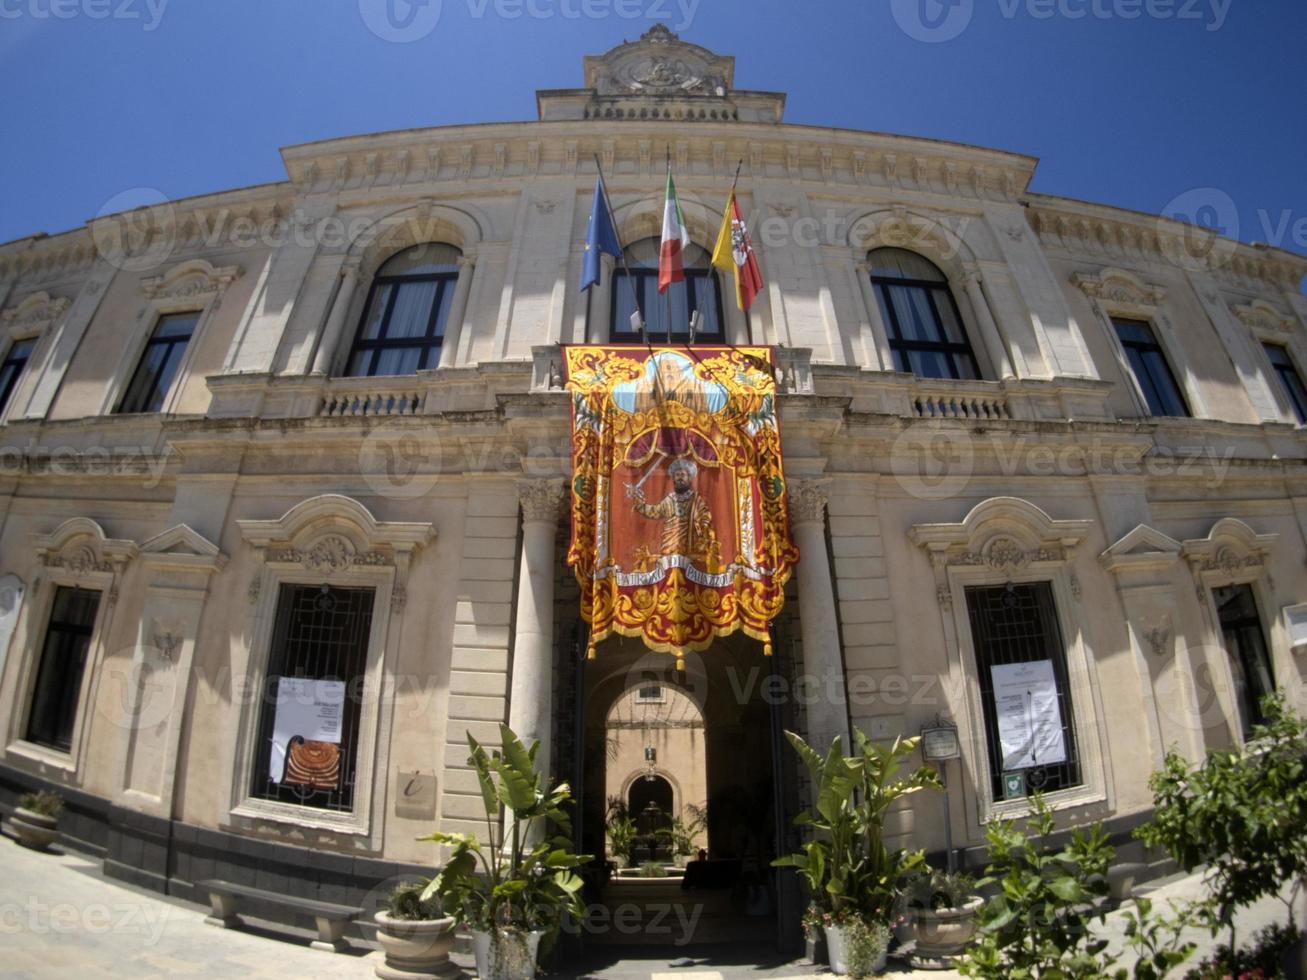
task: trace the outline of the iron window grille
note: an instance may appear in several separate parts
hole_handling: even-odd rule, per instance
[[[177,375],[180,365],[199,319],[199,313],[167,314],[159,318],[147,342],[117,410],[119,414],[159,412]]]
[[[719,282],[706,250],[692,244],[683,255],[685,282],[671,284],[666,294],[658,293],[659,240],[650,238],[634,244],[626,249],[626,260],[629,272],[620,266],[615,270],[612,287],[610,338],[613,343],[643,343],[644,339],[631,327],[631,317],[635,310],[633,294],[638,295],[649,339],[655,342],[664,341],[668,336],[669,310],[672,342],[688,344],[691,313],[697,310],[702,316],[702,325],[695,335],[695,343],[724,344],[723,316]]]
[[[99,591],[59,586],[55,592],[40,658],[26,730],[25,741],[66,752],[71,751],[79,699],[101,595]]]
[[[459,251],[452,246],[432,243],[410,248],[394,256],[383,265],[374,279],[345,371],[346,376],[400,376],[438,367],[459,270]]]
[[[1260,700],[1275,689],[1274,677],[1255,597],[1251,586],[1244,584],[1213,589],[1213,596],[1233,677],[1236,694],[1241,710],[1242,734],[1245,740],[1251,738],[1253,726],[1266,722]]]
[[[1293,407],[1296,416],[1300,424],[1307,424],[1307,389],[1287,348],[1279,344],[1265,343],[1264,348],[1272,366]],[[0,402],[1,410],[4,402]]]
[[[353,811],[363,684],[375,594],[372,588],[340,588],[325,586],[281,585],[261,706],[251,796],[256,798],[339,812]],[[286,782],[271,771],[271,759],[282,678],[345,682],[345,697],[340,728],[339,777],[333,790]]]
[[[980,378],[980,372],[958,308],[945,276],[933,263],[916,253],[896,248],[875,249],[869,256],[870,279],[888,334],[888,341],[897,370],[923,378],[975,380]]]
[[[1151,416],[1189,417],[1191,413],[1188,404],[1150,323],[1139,320],[1113,318],[1112,321],[1132,372],[1143,394]]]
[[[990,587],[975,587],[966,589],[967,604],[980,680],[979,685],[983,706],[993,799],[1002,800],[1005,796],[1003,761],[992,672],[994,666],[1049,660],[1053,666],[1066,762],[1023,769],[1027,791],[1051,792],[1082,785],[1082,777],[1065,654],[1051,583],[1041,582]]]
[[[4,411],[12,394],[26,367],[36,344],[36,339],[20,339],[12,343],[0,368],[0,414]]]

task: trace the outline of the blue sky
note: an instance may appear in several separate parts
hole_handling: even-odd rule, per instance
[[[1248,241],[1268,241],[1307,255],[1307,116],[1303,110],[1302,40],[1307,37],[1307,5],[1298,0],[702,0],[430,0],[424,9],[396,0],[0,0],[0,84],[6,93],[0,173],[0,241],[78,226],[126,190],[149,187],[172,199],[284,178],[278,147],[323,138],[411,127],[534,118],[534,89],[581,85],[581,57],[638,36],[659,18],[693,42],[737,56],[737,87],[786,91],[789,121],[928,136],[1023,152],[1042,159],[1033,189],[1156,213],[1206,206],[1200,218]],[[407,44],[379,37],[411,15]]]

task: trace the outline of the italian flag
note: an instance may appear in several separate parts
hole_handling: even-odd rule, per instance
[[[675,188],[670,167],[668,172],[664,218],[661,242],[659,268],[659,292],[663,293],[671,283],[684,281],[683,253],[690,244],[690,240]]]

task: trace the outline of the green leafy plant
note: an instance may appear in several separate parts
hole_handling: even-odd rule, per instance
[[[891,932],[890,928],[883,922],[868,923],[858,920],[851,920],[845,927],[845,953],[848,975],[856,980],[875,975],[878,962],[888,948]]]
[[[423,898],[430,880],[428,880],[400,883],[386,898],[386,911],[392,918],[407,921],[429,921],[443,918],[441,903],[437,898]]]
[[[640,869],[640,877],[645,878],[664,878],[669,875],[663,865],[656,861],[646,861],[641,864]]]
[[[1222,980],[1232,977],[1242,980],[1260,980],[1284,976],[1282,959],[1287,951],[1301,940],[1303,933],[1294,925],[1274,924],[1258,932],[1249,946],[1234,950],[1228,946],[1223,945],[1186,975],[1189,980]]]
[[[669,829],[674,854],[681,856],[689,856],[695,853],[695,841],[702,832],[706,824],[706,812],[703,808],[687,807],[687,811],[690,815],[688,822],[680,817],[674,818]]]
[[[637,828],[635,822],[628,817],[623,816],[609,819],[606,829],[612,854],[620,859],[624,865],[630,866],[632,852],[637,835]]]
[[[573,852],[570,820],[565,809],[572,801],[567,783],[554,784],[534,768],[539,742],[526,747],[507,725],[500,724],[502,748],[489,753],[469,734],[469,764],[477,774],[486,820],[485,844],[472,834],[436,832],[419,839],[453,848],[448,861],[422,892],[421,901],[439,897],[445,910],[461,924],[498,936],[502,930],[545,930],[547,944],[556,937],[564,912],[581,919],[585,911],[580,896],[583,881],[573,870],[591,859]],[[506,818],[499,820],[502,807]]]
[[[27,792],[19,797],[18,803],[19,807],[49,818],[57,818],[61,813],[64,807],[64,801],[58,794],[47,791]]]
[[[1207,867],[1207,884],[1215,904],[1215,928],[1228,928],[1231,948],[1237,948],[1234,926],[1234,911],[1268,895],[1280,896],[1285,883],[1295,883],[1287,902],[1290,927],[1294,924],[1293,904],[1307,874],[1307,724],[1286,706],[1281,694],[1271,695],[1261,702],[1266,723],[1255,728],[1252,741],[1237,750],[1211,752],[1200,766],[1192,766],[1176,753],[1168,753],[1163,768],[1151,777],[1155,808],[1153,820],[1136,831],[1145,844],[1164,847],[1185,872]]]
[[[884,821],[889,808],[902,797],[926,788],[940,788],[937,772],[922,766],[903,774],[904,761],[915,753],[919,738],[897,739],[888,747],[873,743],[863,732],[855,729],[855,755],[845,757],[838,737],[824,758],[796,734],[786,731],[786,736],[813,776],[815,808],[799,815],[794,822],[818,834],[801,851],[775,860],[773,866],[795,868],[813,890],[814,900],[829,910],[835,923],[858,922],[888,924],[896,897],[896,883],[901,877],[924,866],[924,852],[887,848],[884,842]]]
[[[1104,976],[1106,940],[1094,937],[1090,922],[1103,920],[1106,907],[1098,902],[1108,894],[1107,872],[1115,853],[1100,825],[1074,832],[1066,846],[1055,850],[1048,844],[1056,823],[1051,810],[1041,796],[1035,795],[1029,825],[1035,836],[1029,838],[1013,821],[993,820],[986,829],[991,861],[978,886],[995,886],[1000,890],[980,911],[980,933],[958,968],[967,976],[999,980],[1036,977],[1085,978]]]
[[[1136,960],[1132,976],[1137,980],[1160,980],[1192,955],[1196,947],[1194,943],[1183,939],[1183,931],[1192,924],[1195,907],[1188,905],[1171,918],[1154,914],[1152,902],[1145,897],[1135,898],[1135,908],[1120,910],[1126,921],[1126,947],[1132,950]],[[1128,975],[1122,968],[1114,974],[1120,980]]]

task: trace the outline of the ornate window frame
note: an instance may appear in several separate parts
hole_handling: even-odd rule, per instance
[[[215,267],[203,258],[179,263],[160,275],[141,279],[140,286],[146,298],[131,329],[121,357],[111,376],[99,409],[100,416],[110,414],[116,409],[136,369],[149,338],[160,318],[170,314],[197,313],[198,318],[177,372],[158,414],[167,415],[175,412],[197,352],[222,301],[222,296],[229,285],[243,274],[240,266]]]
[[[1149,283],[1122,268],[1106,267],[1097,274],[1075,273],[1071,280],[1087,297],[1106,336],[1140,418],[1151,419],[1166,418],[1153,414],[1113,324],[1113,318],[1138,319],[1149,323],[1189,407],[1192,419],[1210,418],[1206,400],[1202,397],[1201,387],[1192,376],[1187,359],[1179,356],[1182,349],[1175,329],[1169,317],[1163,310],[1167,295],[1166,287]]]
[[[22,377],[17,379],[12,394],[0,415],[0,424],[22,417],[23,411],[18,410],[18,402],[35,371],[39,369],[48,353],[47,349],[56,333],[54,329],[64,318],[71,306],[71,301],[66,298],[52,298],[46,291],[39,291],[28,296],[15,306],[0,313],[0,357],[4,357],[13,343],[25,340],[37,340]]]
[[[1080,603],[1081,587],[1073,566],[1076,551],[1091,529],[1092,520],[1054,520],[1036,505],[1017,497],[994,497],[979,504],[958,524],[914,524],[909,533],[910,540],[927,552],[933,566],[948,655],[951,682],[964,698],[963,764],[978,800],[972,831],[977,834],[994,817],[1016,817],[1030,812],[1029,799],[995,800],[991,786],[984,710],[980,695],[979,670],[964,592],[968,587],[1043,582],[1052,586],[1063,641],[1083,779],[1082,785],[1050,793],[1046,799],[1053,809],[1067,809],[1110,800],[1109,760],[1100,721],[1104,716],[1099,698],[1096,666],[1086,640],[1090,618]]]
[[[6,754],[77,774],[83,762],[96,698],[124,568],[139,551],[135,541],[108,538],[100,524],[89,518],[79,517],[66,521],[49,534],[33,536],[33,545],[41,570],[33,591],[10,724],[6,737]],[[25,741],[37,671],[56,592],[60,586],[93,589],[101,593],[78,698],[72,745],[67,753]]]
[[[1253,590],[1263,635],[1271,660],[1277,687],[1282,687],[1286,679],[1298,675],[1286,643],[1280,641],[1278,610],[1270,569],[1271,553],[1280,537],[1278,533],[1259,534],[1240,519],[1227,517],[1217,521],[1204,538],[1185,540],[1180,554],[1189,565],[1193,576],[1197,599],[1206,616],[1211,645],[1227,653],[1221,631],[1219,614],[1213,593],[1216,588],[1248,584]],[[1238,705],[1234,702],[1234,678],[1227,655],[1218,658],[1220,678],[1216,693],[1233,739],[1238,740],[1241,727]]]
[[[379,839],[381,794],[373,793],[379,776],[387,771],[389,748],[379,734],[389,730],[391,706],[384,694],[397,662],[409,569],[415,552],[435,538],[432,523],[379,522],[359,500],[329,493],[301,501],[276,520],[237,520],[242,536],[255,552],[257,566],[247,594],[251,608],[246,634],[252,638],[243,672],[253,697],[243,699],[238,724],[232,779],[230,814],[235,820],[268,821]],[[270,655],[279,591],[282,584],[349,586],[374,589],[373,619],[368,641],[356,762],[356,795],[352,812],[338,813],[250,796],[262,697]]]
[[[1303,369],[1307,362],[1307,347],[1293,317],[1266,301],[1258,299],[1248,304],[1231,306],[1231,313],[1247,328],[1253,339],[1259,366],[1266,379],[1281,420],[1296,426],[1300,424],[1277,372],[1263,346],[1268,343],[1285,347],[1301,378],[1307,378]]]

